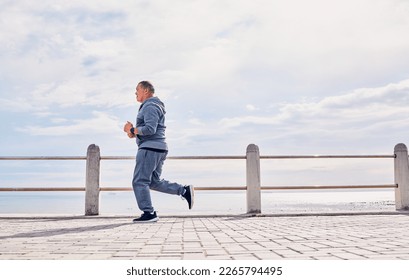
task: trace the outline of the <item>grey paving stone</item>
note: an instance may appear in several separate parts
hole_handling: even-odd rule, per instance
[[[360,215],[338,216],[260,217],[230,217],[220,218],[204,217],[192,218],[188,217],[174,218],[161,217],[158,223],[139,225],[132,224],[129,218],[101,217],[68,219],[63,217],[28,219],[17,218],[9,219],[0,218],[0,259],[165,259],[269,259],[329,259],[409,259],[409,219],[407,215]]]

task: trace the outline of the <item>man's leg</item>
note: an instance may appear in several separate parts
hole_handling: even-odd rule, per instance
[[[152,174],[150,188],[153,190],[169,194],[178,195],[182,195],[184,192],[184,186],[180,184],[176,183],[171,183],[168,181],[161,179],[160,178],[162,172],[162,168],[167,154],[166,152],[164,153],[158,153],[159,157],[160,160],[159,160],[155,170],[154,170]]]
[[[161,179],[160,178],[162,172],[162,168],[167,155],[167,153],[162,153],[156,169],[152,174],[151,183],[150,188],[153,190],[165,193],[182,196],[188,203],[189,209],[192,209],[194,202],[194,188],[190,185],[186,186],[176,183],[171,183],[168,181]]]
[[[152,204],[149,187],[151,183],[152,174],[156,168],[157,164],[157,160],[155,160],[155,152],[140,149],[137,153],[136,160],[136,165],[134,171],[133,179],[132,183],[134,192],[137,202],[139,209],[145,212],[153,213],[154,211]]]

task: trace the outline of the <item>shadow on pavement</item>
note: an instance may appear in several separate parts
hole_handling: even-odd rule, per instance
[[[83,227],[67,228],[61,228],[41,231],[37,231],[22,233],[18,233],[13,235],[5,236],[0,236],[0,240],[4,239],[15,238],[26,238],[47,237],[75,233],[79,233],[92,231],[107,230],[127,225],[131,225],[133,223],[126,222],[128,223],[122,223],[107,225],[87,226]]]

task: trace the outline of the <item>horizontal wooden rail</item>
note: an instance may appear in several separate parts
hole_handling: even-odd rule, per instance
[[[247,158],[244,156],[168,156],[167,159],[172,160],[243,160]],[[135,156],[101,156],[100,160],[135,160]]]
[[[265,156],[260,156],[260,159],[347,159],[358,158],[362,159],[379,158],[395,158],[395,155],[267,155]],[[0,160],[86,160],[86,156],[1,156]],[[174,160],[242,160],[246,159],[246,156],[168,156],[167,159]],[[135,156],[101,156],[100,159],[103,160],[135,160]]]
[[[277,155],[268,155],[266,156],[260,156],[260,159],[347,159],[358,158],[362,159],[381,158],[394,158],[397,156],[393,155],[285,155],[281,156]]]
[[[331,189],[372,189],[391,188],[395,189],[399,186],[396,184],[386,184],[382,185],[338,185],[334,186],[326,185],[304,186],[261,186],[261,190],[308,190]],[[63,187],[59,188],[53,187],[22,187],[20,188],[0,188],[0,192],[24,192],[55,191],[63,191],[67,192],[74,191],[85,191],[85,187]],[[216,186],[214,187],[195,187],[195,191],[242,191],[247,189],[246,186],[234,186],[230,187],[220,186]],[[103,191],[131,191],[134,190],[130,187],[102,187],[98,190]]]
[[[15,192],[13,191],[20,192],[38,192],[55,191],[59,191],[63,192],[64,191],[68,192],[73,191],[85,191],[85,187],[63,187],[59,188],[55,187],[14,187],[10,188],[0,188],[0,192]]]
[[[392,189],[398,188],[398,184],[387,184],[383,185],[337,185],[333,186],[329,185],[304,186],[262,186],[261,189],[264,190],[310,190],[331,189],[371,189],[390,188],[394,188]]]
[[[327,185],[303,186],[261,186],[260,189],[263,190],[308,190],[331,189],[373,189],[390,188],[394,189],[399,186],[396,184],[386,184],[384,185],[337,185],[333,186]],[[247,190],[246,186],[236,186],[234,187],[195,187],[195,191],[221,191],[242,190]],[[120,187],[103,187],[99,189],[102,191],[132,191],[132,188]]]
[[[195,187],[194,190],[197,191],[225,191],[242,190],[246,190],[246,188],[245,186],[225,187],[219,187],[215,186],[217,187]],[[132,191],[133,189],[129,187],[102,187],[101,186],[100,191]]]
[[[0,160],[87,160],[86,156],[0,156]],[[247,158],[244,156],[168,156],[167,159],[176,160],[242,160]],[[135,160],[135,156],[101,156],[100,159],[103,160]]]
[[[1,155],[0,160],[86,160],[86,157],[84,156],[12,156],[8,157],[4,156],[2,156]]]
[[[399,186],[396,184],[386,184],[382,185],[337,185],[333,186],[329,185],[300,186],[261,186],[261,190],[306,190],[329,189],[369,189],[392,188],[396,188]],[[216,191],[237,190],[247,190],[246,186],[235,186],[233,187],[195,187],[195,191]],[[132,191],[132,188],[120,187],[101,187],[100,190],[103,191]]]

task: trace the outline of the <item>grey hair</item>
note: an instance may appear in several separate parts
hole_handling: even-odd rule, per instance
[[[147,81],[142,81],[138,83],[139,85],[145,89],[147,89],[150,93],[154,94],[155,92],[154,86],[153,86],[151,82]]]

